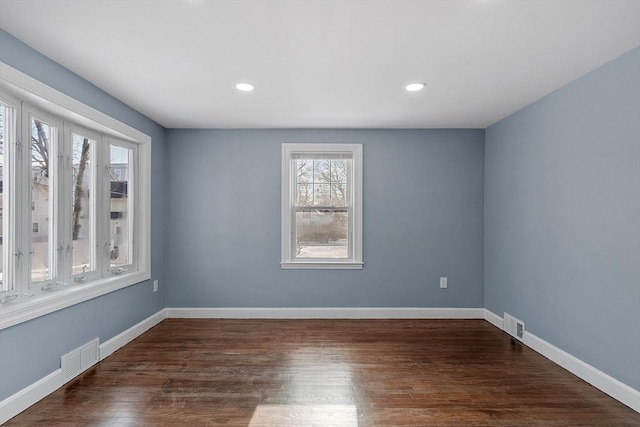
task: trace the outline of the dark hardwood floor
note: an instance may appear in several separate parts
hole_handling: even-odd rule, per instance
[[[243,320],[167,319],[88,371],[8,422],[7,426],[124,426],[201,425],[245,427],[284,426],[352,427],[393,426],[640,426],[640,415],[527,348],[482,320]]]

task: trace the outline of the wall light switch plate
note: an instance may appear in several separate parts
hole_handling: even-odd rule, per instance
[[[447,288],[448,284],[448,280],[447,277],[440,277],[440,288]]]
[[[157,292],[158,290],[158,280],[154,280],[153,283],[153,292]]]

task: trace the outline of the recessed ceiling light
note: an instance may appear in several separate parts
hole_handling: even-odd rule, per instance
[[[253,91],[255,87],[253,84],[244,82],[240,82],[242,83],[237,83],[235,87],[239,90],[241,91],[248,92]]]
[[[426,83],[420,82],[415,82],[407,85],[405,88],[407,91],[412,92],[419,91],[425,88],[426,87]]]

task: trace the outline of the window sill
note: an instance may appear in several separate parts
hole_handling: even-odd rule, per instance
[[[149,272],[134,272],[125,276],[111,277],[94,281],[86,284],[73,285],[63,289],[38,294],[31,297],[22,297],[13,302],[0,305],[0,330],[7,328],[68,307],[106,294],[141,282],[150,279]]]
[[[312,269],[355,270],[359,270],[363,269],[363,262],[330,262],[322,261],[312,262],[306,261],[304,262],[281,262],[281,269]]]

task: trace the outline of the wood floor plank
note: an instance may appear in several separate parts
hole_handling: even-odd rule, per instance
[[[167,319],[68,384],[9,421],[6,426],[169,426],[286,427],[319,426],[325,427],[496,426],[640,426],[640,414],[623,405],[481,320],[267,320]]]

